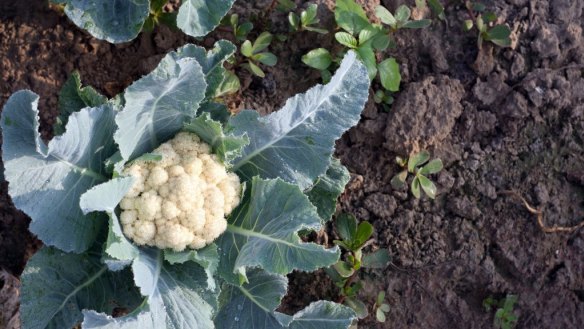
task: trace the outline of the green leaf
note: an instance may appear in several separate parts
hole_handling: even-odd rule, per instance
[[[141,307],[126,316],[115,318],[93,311],[84,311],[83,328],[131,329],[136,328],[177,328],[186,329],[213,328],[212,316],[217,304],[218,291],[209,290],[206,275],[202,267],[193,262],[170,265],[164,262],[163,251],[156,249],[142,249],[139,257],[134,260],[132,267],[135,282],[145,299]]]
[[[409,172],[414,173],[416,167],[420,166],[427,162],[430,158],[430,154],[429,152],[424,150],[411,156],[410,157],[408,161],[408,170]]]
[[[301,16],[301,20],[302,26],[307,26],[309,25],[318,23],[318,19],[316,19],[317,15],[318,5],[316,4],[310,4],[307,8],[306,10],[302,11]]]
[[[379,249],[373,252],[365,254],[362,261],[362,266],[366,268],[379,269],[384,269],[390,261],[391,259],[387,250],[385,249]]]
[[[360,31],[359,36],[359,40],[358,45],[363,45],[371,40],[375,37],[380,33],[381,33],[381,29],[375,26],[371,25]]]
[[[241,88],[241,84],[239,78],[234,73],[230,71],[225,71],[225,78],[219,86],[216,91],[215,97],[222,97],[228,95],[234,94]]]
[[[508,39],[511,33],[511,30],[505,25],[497,25],[493,27],[488,31],[488,36],[493,40],[499,40]]]
[[[288,20],[291,27],[294,31],[298,31],[300,27],[300,17],[296,14],[292,12],[290,12],[288,16]]]
[[[494,22],[497,20],[497,17],[495,13],[491,12],[487,12],[483,14],[482,17],[485,23],[489,23]]]
[[[422,19],[420,20],[411,20],[406,22],[402,27],[404,28],[415,29],[419,29],[429,27],[432,22],[432,20],[428,19]]]
[[[420,182],[418,176],[417,176],[412,180],[411,187],[411,191],[414,196],[419,199],[421,195],[420,190]]]
[[[378,64],[378,67],[380,75],[380,79],[383,87],[387,90],[394,92],[399,91],[401,81],[401,77],[399,65],[395,59],[396,58],[389,58]]]
[[[207,103],[212,98],[218,97],[217,95],[220,87],[226,78],[227,72],[223,66],[225,61],[236,52],[236,47],[228,41],[220,40],[215,43],[213,48],[208,51],[201,47],[192,44],[188,44],[180,48],[176,52],[172,52],[167,56],[172,56],[176,62],[177,61],[183,58],[192,58],[196,60],[201,67],[207,84],[205,95]]]
[[[216,285],[214,277],[215,273],[216,273],[219,261],[219,257],[217,245],[213,243],[201,249],[195,250],[186,250],[181,252],[177,252],[172,250],[164,250],[164,259],[172,265],[177,264],[182,264],[189,261],[192,261],[204,268],[207,276],[207,288],[211,290],[216,290]]]
[[[116,121],[118,128],[114,136],[124,160],[131,160],[135,157],[151,151],[161,143],[174,136],[183,126],[184,122],[195,116],[201,102],[204,98],[207,86],[202,68],[195,58],[181,58],[176,61],[177,54],[166,55],[156,69],[151,73],[137,81],[127,88],[124,94],[126,104],[123,110],[116,115]]]
[[[252,53],[255,54],[265,49],[269,46],[272,41],[273,37],[271,33],[267,32],[262,32],[254,42],[253,44]]]
[[[444,8],[440,2],[439,0],[428,0],[428,5],[434,14],[441,19],[445,19],[444,14]]]
[[[296,269],[304,271],[311,271],[335,263],[339,257],[339,248],[326,249],[322,246],[312,243],[303,243],[297,232],[304,230],[320,230],[320,219],[314,207],[297,186],[286,183],[279,179],[273,180],[264,180],[254,177],[249,188],[245,192],[241,205],[233,211],[228,221],[228,227],[224,234],[217,240],[217,244],[222,251],[219,272],[221,276],[231,283],[236,283],[235,272],[242,272],[249,267],[259,267],[271,273],[280,274],[287,274]]]
[[[373,226],[368,222],[364,221],[358,225],[354,241],[354,247],[360,248],[361,247],[369,240],[372,235],[374,231],[374,230]]]
[[[238,26],[236,30],[235,36],[237,40],[241,41],[245,40],[250,31],[253,29],[253,24],[250,22],[245,22]]]
[[[389,35],[384,32],[378,34],[373,38],[372,43],[373,48],[379,51],[384,51],[389,47],[390,43],[391,40]]]
[[[335,265],[334,263],[333,267],[342,278],[348,278],[352,276],[355,272],[351,265],[344,261],[339,260]]]
[[[357,49],[357,53],[358,53],[360,58],[366,66],[368,73],[369,80],[373,80],[377,74],[377,65],[376,60],[375,53],[373,49],[370,45],[366,44],[367,45],[361,46]]]
[[[253,54],[253,47],[251,41],[247,40],[241,45],[241,46],[240,50],[242,55],[246,57],[251,57]]]
[[[302,62],[311,67],[320,70],[325,70],[331,65],[332,61],[332,57],[330,53],[327,49],[323,48],[318,48],[312,50],[303,56],[302,57]]]
[[[276,329],[283,329],[288,326],[282,325],[277,317],[275,310],[286,293],[287,289],[288,281],[286,277],[281,275],[271,274],[258,269],[249,270],[248,278],[250,282],[241,286],[236,285],[224,284],[220,297],[220,308],[215,320],[215,328],[230,329],[234,328],[259,329],[265,328]]]
[[[465,31],[469,31],[473,28],[474,24],[474,22],[473,21],[469,19],[470,20],[465,20],[463,24],[463,30]]]
[[[386,317],[384,312],[379,308],[376,311],[376,320],[379,322],[384,323],[386,321]]]
[[[335,34],[335,39],[341,44],[347,47],[351,48],[355,48],[359,45],[357,39],[350,34],[346,32],[338,32],[336,33]]]
[[[313,27],[309,26],[307,26],[303,28],[305,29],[305,30],[322,34],[328,34],[328,30],[320,28]]]
[[[323,70],[320,71],[320,72],[323,83],[327,84],[331,81],[332,77],[332,73],[327,69]]]
[[[8,191],[16,207],[26,213],[32,220],[29,229],[46,244],[68,252],[84,252],[93,243],[104,222],[94,216],[84,216],[79,206],[79,197],[93,186],[107,180],[103,161],[115,153],[115,146],[111,137],[115,128],[113,108],[108,104],[95,108],[86,108],[70,115],[65,133],[52,139],[48,145],[43,142],[38,131],[38,96],[30,91],[21,91],[11,95],[2,111],[1,122],[3,141],[3,160],[5,171],[5,178],[9,183]]]
[[[439,172],[443,169],[443,165],[441,159],[434,159],[426,164],[423,168],[421,168],[419,172],[421,175],[425,175],[434,174]]]
[[[290,329],[348,329],[349,327],[355,319],[355,314],[352,309],[329,301],[318,301],[312,303],[304,309],[294,315],[292,321],[289,326]]]
[[[200,37],[204,36],[218,26],[222,19],[227,13],[232,6],[235,0],[182,0],[179,9],[177,19],[177,26],[186,34],[193,37]]]
[[[149,0],[123,0],[119,1],[103,0],[88,1],[78,0],[61,0],[60,3],[65,4],[65,13],[73,22],[77,26],[88,31],[94,38],[105,40],[112,43],[120,43],[129,41],[135,38],[141,30],[149,14]]]
[[[406,181],[408,175],[408,171],[407,170],[403,170],[392,178],[391,182],[390,182],[392,187],[395,189],[399,189],[402,188]]]
[[[330,220],[336,209],[337,201],[338,198],[343,191],[350,178],[348,170],[342,165],[338,159],[333,158],[326,174],[318,178],[316,182],[309,191],[305,192],[312,204],[315,206],[323,224]]]
[[[376,304],[377,306],[381,306],[385,299],[386,293],[385,295],[385,291],[379,291],[378,296],[377,294]]]
[[[362,7],[353,0],[336,0],[335,15],[335,20],[338,26],[347,32],[353,35],[357,34],[364,28],[370,24],[366,14]]]
[[[375,12],[376,16],[379,18],[381,22],[390,26],[395,29],[397,25],[397,21],[396,19],[391,13],[389,10],[382,6],[377,6]]]
[[[395,18],[398,22],[402,23],[402,24],[407,22],[409,19],[411,15],[411,10],[405,5],[401,5],[396,9]]]
[[[261,53],[253,55],[252,58],[257,61],[258,61],[263,64],[268,66],[272,66],[276,65],[277,61],[277,57],[272,53],[266,52],[262,53]]]
[[[93,87],[82,87],[80,76],[78,71],[73,71],[72,74],[62,87],[59,94],[59,114],[53,127],[53,131],[55,135],[61,135],[64,131],[69,117],[72,113],[77,112],[86,107],[97,107],[106,103],[108,98],[98,93]]]
[[[81,196],[79,204],[82,210],[85,214],[102,211],[107,213],[110,216],[108,234],[105,246],[105,252],[113,258],[122,261],[126,262],[121,265],[127,265],[139,255],[139,249],[130,242],[124,235],[118,218],[114,210],[120,202],[131,188],[135,179],[131,177],[120,177],[96,186],[86,192]]]
[[[379,308],[380,309],[384,312],[389,312],[390,310],[390,306],[387,304],[381,304]]]
[[[356,298],[351,297],[347,297],[345,300],[345,304],[351,308],[356,314],[359,319],[363,319],[363,318],[367,317],[368,313],[367,306],[360,300]]]
[[[243,150],[243,155],[234,162],[233,170],[237,172],[243,180],[249,180],[254,176],[259,175],[264,178],[274,178],[279,177],[289,182],[299,185],[302,190],[312,185],[315,179],[325,173],[329,166],[334,148],[334,142],[348,129],[357,123],[368,96],[369,82],[364,67],[357,59],[354,53],[350,52],[345,58],[330,83],[324,86],[318,85],[307,91],[288,100],[283,109],[261,118],[256,111],[245,110],[230,119],[226,129],[236,137],[248,133],[250,144]]]
[[[109,272],[107,266],[101,263],[98,252],[87,254],[68,254],[49,247],[44,247],[30,259],[21,277],[22,282],[20,311],[23,328],[72,328],[83,319],[82,310],[91,309],[111,314],[115,307],[134,309],[142,301],[138,292],[134,287],[131,273],[128,269],[116,272]]]
[[[220,160],[226,164],[227,168],[231,168],[232,161],[241,155],[243,147],[249,144],[249,140],[246,135],[239,136],[229,135],[225,135],[222,124],[218,121],[212,120],[209,114],[206,113],[199,116],[184,126],[184,130],[198,135],[203,141],[211,146],[214,154],[218,156]]]
[[[247,69],[253,74],[259,77],[264,78],[265,76],[265,74],[263,70],[258,66],[250,60],[243,66]]]
[[[357,230],[357,221],[354,215],[347,213],[343,213],[337,217],[335,221],[335,227],[339,236],[346,242],[350,242],[351,246],[356,238]]]

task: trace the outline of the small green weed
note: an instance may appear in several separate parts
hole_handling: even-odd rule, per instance
[[[503,47],[507,47],[511,45],[511,41],[510,37],[511,31],[507,25],[499,24],[495,24],[497,17],[494,12],[487,11],[485,5],[481,3],[468,1],[465,4],[472,19],[465,20],[462,28],[466,31],[471,31],[475,25],[478,32],[477,46],[481,49],[483,41],[489,41],[496,45]]]
[[[513,313],[513,309],[518,299],[517,295],[509,294],[506,297],[499,300],[496,299],[491,296],[483,300],[483,305],[486,311],[490,312],[496,308],[493,324],[495,328],[500,329],[510,329],[514,328],[517,323],[518,319],[517,315]]]
[[[442,159],[435,159],[430,161],[430,154],[426,150],[418,153],[411,155],[408,160],[398,157],[396,158],[396,162],[404,169],[392,178],[391,184],[394,189],[401,189],[405,184],[409,174],[413,174],[414,177],[411,183],[411,192],[416,198],[420,198],[422,189],[426,195],[432,199],[434,199],[438,190],[435,185],[431,180],[427,178],[428,175],[437,173],[441,171],[443,167]]]
[[[384,249],[380,249],[373,252],[364,254],[362,250],[367,245],[374,232],[374,228],[369,222],[365,221],[358,223],[356,218],[351,214],[343,213],[336,218],[335,225],[336,230],[341,240],[335,240],[334,243],[346,251],[344,260],[340,260],[334,265],[326,269],[326,271],[333,281],[340,289],[341,298],[339,302],[351,307],[356,313],[359,318],[365,318],[369,313],[366,304],[357,297],[358,293],[362,287],[362,283],[358,279],[358,271],[362,268],[372,268],[382,269],[386,267],[390,260],[388,252]],[[389,312],[389,305],[384,303],[385,293],[380,292],[377,297],[373,310],[376,314],[376,318],[381,322],[385,322],[385,312]]]
[[[302,57],[302,61],[307,65],[320,71],[324,83],[329,82],[331,71],[349,49],[354,50],[358,55],[367,68],[371,80],[378,78],[382,88],[375,91],[375,102],[382,105],[387,111],[393,102],[392,92],[398,91],[401,81],[401,75],[399,65],[395,58],[383,58],[382,52],[396,46],[392,36],[397,30],[405,28],[410,29],[424,28],[430,25],[432,21],[428,19],[416,20],[411,20],[411,9],[404,5],[400,6],[393,15],[387,8],[380,6],[376,7],[376,15],[383,24],[371,23],[363,8],[353,0],[337,0],[334,14],[338,32],[334,34],[336,42],[343,47],[340,51],[333,53],[329,50],[324,48],[313,49]],[[297,24],[296,19],[290,23],[294,26],[302,26],[301,22]]]

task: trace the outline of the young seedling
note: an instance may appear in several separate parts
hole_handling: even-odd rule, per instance
[[[340,288],[341,297],[338,303],[343,303],[353,309],[359,318],[365,318],[369,313],[366,304],[358,298],[358,292],[363,287],[360,281],[355,282],[358,278],[358,271],[362,268],[385,268],[390,260],[387,250],[381,249],[371,253],[364,254],[362,250],[367,245],[374,231],[373,227],[367,220],[357,224],[357,219],[351,214],[344,213],[336,218],[335,227],[337,232],[341,240],[334,240],[334,243],[346,251],[344,260],[340,260],[334,265],[326,269],[327,272],[336,285]],[[374,306],[375,310],[382,306],[384,311],[387,307],[377,303],[378,298]]]
[[[390,26],[390,30],[393,32],[398,30],[402,28],[417,29],[428,27],[432,21],[428,19],[414,20],[410,20],[411,14],[410,8],[404,5],[400,5],[396,10],[395,15],[391,13],[388,9],[382,6],[376,6],[376,15],[381,21],[383,23]]]
[[[315,26],[320,22],[317,16],[318,8],[318,4],[310,4],[307,9],[302,11],[300,15],[293,12],[289,13],[288,19],[291,29],[296,32],[301,31],[310,31],[319,33],[323,34],[327,34],[329,32],[325,29],[319,28]]]
[[[510,329],[514,328],[518,320],[517,315],[513,313],[514,306],[518,299],[517,295],[509,294],[506,297],[499,300],[497,300],[491,296],[483,300],[483,305],[486,311],[490,312],[494,309],[496,309],[494,320],[493,324],[495,328],[500,329]]]
[[[410,20],[411,10],[406,6],[400,6],[396,12],[395,16],[384,7],[378,6],[376,12],[381,21],[390,27],[387,28],[380,24],[371,23],[362,7],[353,0],[336,0],[335,21],[341,31],[335,33],[335,39],[344,48],[334,56],[329,50],[322,48],[314,49],[303,56],[302,61],[307,65],[320,71],[324,82],[327,82],[330,77],[331,67],[350,49],[354,49],[367,68],[370,79],[373,80],[379,77],[379,81],[383,90],[377,90],[375,94],[375,102],[382,105],[386,111],[394,100],[390,93],[398,91],[401,81],[400,67],[395,58],[385,58],[378,62],[379,53],[391,47],[395,47],[395,43],[392,38],[392,34],[400,28],[423,28],[429,26],[432,21],[427,19],[419,20]]]
[[[475,25],[479,33],[477,41],[478,49],[482,48],[483,41],[489,41],[496,45],[503,47],[507,47],[511,45],[511,41],[510,37],[511,31],[508,26],[501,24],[495,24],[497,17],[495,13],[486,11],[486,8],[483,4],[466,1],[466,6],[472,19],[464,20],[463,30],[467,31],[471,31]]]
[[[253,28],[253,23],[252,23],[248,21],[241,24],[239,24],[239,18],[238,14],[231,14],[233,15],[229,16],[228,25],[232,28],[233,34],[236,40],[241,42],[246,40],[247,36],[249,33]]]
[[[268,66],[274,66],[277,62],[277,57],[271,52],[264,51],[271,44],[273,37],[271,33],[263,31],[253,43],[249,40],[245,40],[241,46],[240,51],[243,56],[247,58],[247,63],[241,65],[253,74],[264,79],[266,73],[259,67],[258,62]]]
[[[376,316],[376,320],[381,323],[384,323],[386,320],[386,315],[385,313],[389,312],[390,308],[389,304],[385,304],[385,293],[384,291],[380,291],[377,297],[376,302],[374,305],[374,309]]]
[[[414,177],[411,183],[411,192],[416,198],[420,198],[421,194],[420,187],[429,198],[434,199],[438,190],[435,185],[431,180],[427,178],[428,175],[437,173],[441,171],[443,167],[442,161],[439,159],[435,159],[429,162],[430,156],[429,152],[423,151],[409,157],[408,161],[398,156],[395,161],[405,170],[403,170],[392,178],[391,184],[394,189],[401,189],[405,184],[409,174],[413,174]]]

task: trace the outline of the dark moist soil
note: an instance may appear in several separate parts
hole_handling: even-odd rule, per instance
[[[385,290],[391,309],[386,324],[377,324],[371,316],[360,322],[361,328],[491,328],[494,314],[484,311],[481,301],[490,296],[500,298],[510,293],[520,296],[515,311],[519,317],[518,328],[581,328],[584,321],[584,229],[568,233],[543,233],[535,217],[518,198],[500,192],[512,190],[543,212],[543,221],[549,226],[573,226],[584,218],[584,0],[501,0],[483,2],[514,30],[512,48],[491,47],[487,42],[479,52],[474,34],[461,32],[460,22],[468,17],[467,11],[453,0],[447,8],[447,23],[435,21],[429,29],[400,31],[396,35],[397,49],[387,52],[401,63],[403,84],[389,113],[369,102],[360,123],[337,143],[337,154],[353,175],[338,208],[372,223],[376,230],[373,249],[386,248],[393,260],[386,270],[364,271],[361,277],[365,285],[362,296],[370,305],[378,291]],[[57,92],[73,70],[79,70],[84,84],[91,85],[111,97],[154,68],[163,54],[194,39],[162,27],[127,44],[113,45],[93,39],[41,0],[27,1],[0,0],[0,108],[12,93],[25,87],[39,93],[43,137],[49,138],[57,110]],[[265,114],[278,109],[287,98],[318,83],[319,74],[305,67],[299,58],[311,48],[333,46],[332,37],[300,32],[271,47],[280,60],[276,67],[266,69],[267,77],[262,80],[239,71],[244,91],[228,100],[232,109],[254,108]],[[28,218],[12,206],[5,182],[0,188],[0,328],[20,328],[15,314],[18,296],[18,279],[28,258],[41,244],[27,232]],[[393,158],[426,148],[445,162],[445,169],[433,178],[440,192],[436,200],[415,199],[405,190],[393,190],[388,182],[398,170]],[[291,313],[320,298],[337,299],[337,291],[323,272],[314,274],[296,273],[290,275],[290,290],[280,310]],[[256,26],[275,33],[287,31],[286,15],[275,11],[265,14],[272,1],[239,1],[232,11],[254,21]],[[229,34],[219,31],[200,42],[206,46]],[[324,25],[332,24],[332,15],[321,6],[320,16]],[[381,1],[390,11],[406,1]],[[363,1],[370,13],[380,1]],[[321,0],[315,2],[333,7],[334,1]],[[328,242],[336,237],[328,226]]]

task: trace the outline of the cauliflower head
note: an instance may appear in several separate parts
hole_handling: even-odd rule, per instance
[[[181,132],[173,139],[161,145],[153,152],[163,157],[158,161],[135,161],[125,168],[123,174],[134,176],[135,182],[131,189],[121,201],[120,206],[122,210],[120,218],[125,235],[139,245],[145,245],[182,251],[186,248],[199,249],[209,244],[225,231],[227,224],[225,217],[240,203],[241,187],[240,180],[236,174],[227,172],[225,167],[211,151],[210,147],[194,134]]]

